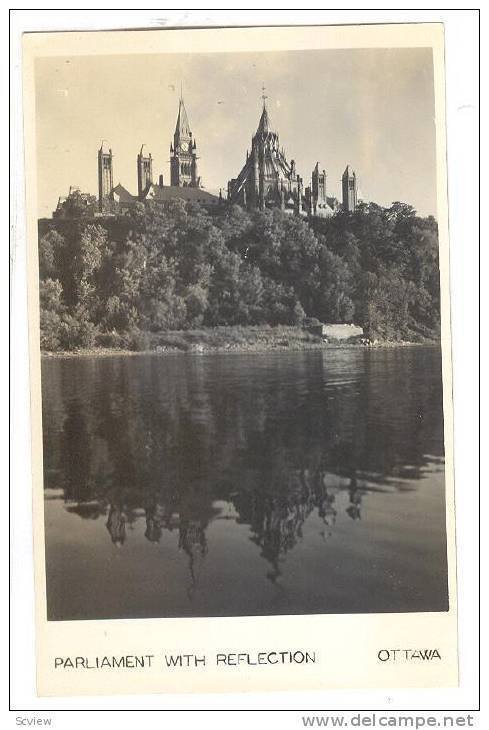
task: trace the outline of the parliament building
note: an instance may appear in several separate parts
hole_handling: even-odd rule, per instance
[[[325,170],[320,170],[318,161],[312,172],[309,186],[305,187],[303,179],[297,171],[295,159],[287,160],[284,150],[280,145],[278,134],[272,130],[264,95],[263,107],[258,127],[251,140],[251,151],[247,151],[246,161],[239,175],[228,182],[228,201],[239,204],[250,209],[279,208],[285,212],[303,216],[330,217],[340,206],[338,199],[327,195],[327,178]],[[343,191],[343,209],[350,213],[357,205],[356,194],[357,186],[355,173],[348,165],[343,175],[342,185]]]
[[[342,176],[342,205],[335,197],[328,195],[326,171],[316,163],[307,187],[297,170],[294,159],[288,161],[278,135],[271,127],[265,96],[263,96],[263,106],[257,129],[251,140],[251,150],[247,151],[244,165],[237,177],[230,180],[227,186],[227,202],[251,209],[279,208],[287,213],[308,217],[329,217],[341,208],[348,213],[354,211],[357,205],[357,179],[354,171],[348,164]],[[209,208],[226,204],[221,194],[217,197],[204,189],[198,167],[197,142],[191,130],[183,98],[181,96],[173,140],[170,145],[170,185],[165,185],[163,174],[159,174],[157,184],[153,177],[153,158],[146,145],[142,145],[136,159],[137,173],[137,194],[133,194],[119,182],[114,186],[114,162],[112,150],[105,140],[98,151],[98,199],[71,187],[68,198],[59,198],[54,217],[71,217],[73,209],[72,203],[75,196],[78,209],[86,208],[85,215],[114,215],[123,212],[138,203],[152,200],[165,201],[176,198],[198,202]]]

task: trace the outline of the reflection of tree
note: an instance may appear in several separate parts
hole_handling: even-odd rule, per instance
[[[353,521],[359,520],[370,490],[382,491],[403,488],[402,478],[417,479],[422,477],[426,451],[443,455],[441,420],[441,389],[436,367],[408,352],[331,351],[325,354],[283,356],[263,361],[217,358],[117,358],[76,364],[76,378],[70,377],[70,360],[63,365],[60,389],[53,390],[57,404],[47,403],[45,411],[51,433],[61,432],[45,446],[52,451],[46,458],[60,470],[67,509],[91,520],[105,514],[111,541],[120,546],[129,542],[127,528],[144,514],[146,540],[157,545],[165,532],[178,532],[172,543],[188,556],[189,595],[193,595],[208,552],[207,531],[216,514],[214,503],[218,500],[233,504],[239,523],[249,525],[250,537],[269,566],[268,579],[278,581],[287,555],[302,538],[305,523],[313,512],[323,521],[322,537],[331,537],[342,513]],[[348,506],[340,508],[339,491],[348,495]]]
[[[62,465],[64,479],[65,501],[85,502],[91,500],[91,491],[92,487],[90,478],[91,456],[91,445],[84,412],[79,400],[75,398],[66,404],[66,416],[64,421],[61,439]]]
[[[106,508],[104,502],[94,501],[89,502],[85,502],[69,504],[66,505],[66,510],[71,513],[76,514],[85,519],[95,520],[106,513]]]

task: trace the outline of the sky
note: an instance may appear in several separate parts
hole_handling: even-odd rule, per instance
[[[89,56],[38,58],[36,62],[36,113],[38,200],[39,217],[50,217],[59,197],[67,195],[70,185],[78,186],[82,191],[97,194],[97,152],[104,138],[113,150],[114,186],[119,182],[133,193],[137,192],[136,157],[143,142],[152,154],[154,182],[162,172],[165,184],[169,184],[169,148],[175,127],[181,83],[187,112],[199,156],[199,171],[204,187],[212,192],[227,188],[227,181],[239,175],[261,114],[263,84],[272,128],[278,133],[288,159],[294,159],[306,187],[316,162],[327,172],[328,194],[341,198],[341,176],[348,163],[355,169],[362,198],[385,205],[397,200],[412,204],[421,215],[436,215],[436,171],[434,98],[432,52],[429,48],[387,49],[314,50],[267,53],[229,53]]]

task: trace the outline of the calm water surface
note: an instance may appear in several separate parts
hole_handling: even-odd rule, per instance
[[[110,357],[43,360],[43,408],[48,619],[81,619],[361,612],[438,611],[448,609],[445,523],[441,359],[437,348],[351,349],[286,354]]]

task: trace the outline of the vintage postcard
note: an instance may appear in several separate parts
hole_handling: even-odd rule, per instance
[[[29,284],[38,693],[45,695],[457,686],[455,551],[443,47],[443,25],[433,24],[38,33],[24,35],[24,107]]]

